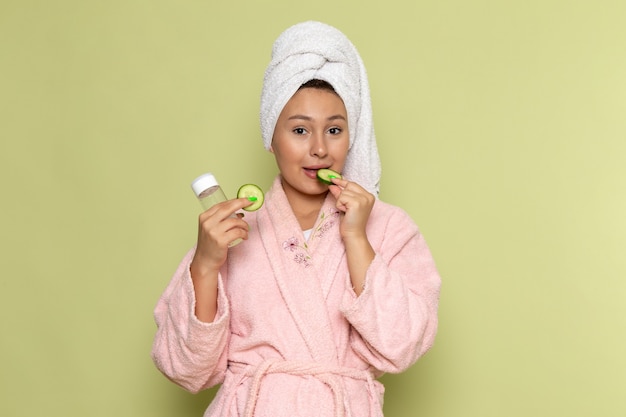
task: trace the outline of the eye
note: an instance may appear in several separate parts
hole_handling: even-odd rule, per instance
[[[296,127],[298,128],[293,129],[293,133],[295,133],[297,135],[303,135],[307,133],[306,129],[301,127]]]
[[[342,131],[342,129],[338,127],[333,127],[328,130],[329,134],[333,135],[337,135],[341,133]]]

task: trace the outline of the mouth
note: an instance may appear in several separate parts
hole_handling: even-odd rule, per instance
[[[303,167],[304,172],[306,176],[313,179],[317,179],[317,170],[325,168],[329,168],[329,166],[327,165],[318,165],[314,166],[311,166]]]

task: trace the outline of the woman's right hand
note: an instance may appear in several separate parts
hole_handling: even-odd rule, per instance
[[[198,279],[204,276],[215,276],[226,260],[229,244],[235,240],[248,238],[248,224],[242,219],[243,215],[232,216],[235,212],[253,203],[245,198],[239,198],[222,202],[217,204],[200,214],[199,220],[197,244],[195,254],[191,263],[191,269],[192,277]]]

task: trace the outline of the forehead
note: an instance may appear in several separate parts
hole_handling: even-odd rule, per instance
[[[346,108],[341,97],[334,92],[326,89],[310,88],[304,88],[299,90],[292,96],[283,109],[281,116],[289,114],[302,112],[321,115],[327,113],[339,114],[346,117]]]

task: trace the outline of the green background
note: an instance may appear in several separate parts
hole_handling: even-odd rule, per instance
[[[0,284],[0,416],[201,416],[214,391],[192,396],[168,381],[153,367],[149,355],[155,327],[151,311],[183,254],[194,243],[199,206],[188,185],[201,172],[213,170],[230,197],[243,182],[255,182],[267,189],[276,172],[272,156],[263,150],[258,125],[259,94],[272,42],[289,25],[313,18],[339,27],[355,42],[368,68],[383,171],[381,199],[405,208],[420,226],[431,247],[443,278],[439,334],[434,349],[406,374],[384,376],[387,391],[385,409],[387,417],[626,416],[626,180],[626,4],[622,1],[480,1],[470,0],[395,1],[239,2],[139,0],[0,0],[0,185],[2,190]]]

